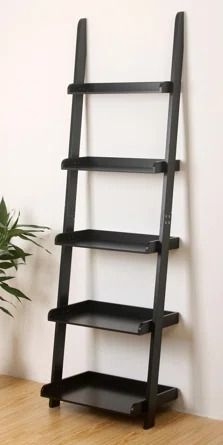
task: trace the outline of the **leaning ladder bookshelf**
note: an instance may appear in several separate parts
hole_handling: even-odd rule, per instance
[[[178,394],[177,388],[162,385],[158,383],[162,333],[162,328],[179,323],[179,313],[164,310],[169,249],[179,248],[179,238],[170,236],[172,204],[175,171],[180,170],[180,163],[176,159],[176,150],[182,70],[184,13],[180,12],[176,14],[175,24],[171,76],[170,81],[158,82],[110,83],[84,83],[86,58],[86,19],[80,19],[78,26],[77,33],[74,81],[68,88],[68,93],[72,95],[72,103],[69,150],[69,157],[62,162],[62,169],[67,170],[67,177],[63,232],[56,236],[55,244],[62,246],[57,307],[49,312],[48,319],[56,323],[54,345],[51,382],[42,387],[41,395],[48,398],[50,407],[59,406],[61,401],[98,408],[109,411],[132,415],[141,415],[144,419],[144,429],[154,426],[156,410],[162,404],[176,399]],[[117,94],[119,93],[169,93],[169,103],[165,159],[116,158],[108,157],[79,157],[83,100],[84,94]],[[88,230],[74,231],[78,170],[93,171],[163,174],[163,189],[159,235],[128,233],[99,230]],[[99,249],[146,254],[157,253],[157,265],[153,308],[146,308],[88,300],[74,304],[68,304],[72,254],[73,247]],[[89,371],[62,379],[66,328],[66,324],[77,325],[135,335],[151,334],[150,350],[147,382]]]

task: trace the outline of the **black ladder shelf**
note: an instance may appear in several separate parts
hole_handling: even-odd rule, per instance
[[[179,248],[179,238],[170,237],[172,202],[175,171],[180,170],[180,163],[176,159],[176,150],[182,70],[184,13],[180,12],[176,14],[175,24],[171,76],[171,80],[162,82],[106,83],[84,83],[86,56],[86,19],[80,19],[78,26],[77,33],[74,81],[68,88],[68,93],[72,95],[72,104],[69,155],[62,163],[62,169],[67,170],[67,178],[63,232],[57,236],[55,242],[62,246],[57,307],[49,312],[48,320],[56,322],[51,382],[42,387],[41,395],[50,399],[49,403],[50,407],[59,406],[61,401],[132,415],[140,415],[144,417],[144,428],[151,428],[154,424],[157,406],[177,398],[178,392],[177,388],[158,384],[162,332],[162,328],[179,323],[179,313],[164,310],[168,259],[169,250]],[[169,93],[169,105],[165,159],[145,159],[101,157],[79,157],[83,100],[83,94],[112,94],[114,93]],[[163,173],[163,189],[160,228],[158,235],[130,233],[96,230],[88,230],[74,231],[78,170],[94,171],[140,173]],[[72,254],[73,246],[77,247],[99,249],[146,254],[157,253],[157,265],[153,308],[146,308],[88,300],[68,305]],[[67,324],[76,325],[136,335],[151,333],[150,351],[147,382],[89,371],[62,379],[66,328]]]

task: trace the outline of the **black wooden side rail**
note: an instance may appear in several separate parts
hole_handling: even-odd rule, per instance
[[[81,128],[83,101],[83,95],[74,95],[72,101],[70,133],[69,156],[71,158],[79,156],[80,144]],[[64,216],[63,231],[66,233],[73,231],[76,205],[77,183],[78,172],[73,170],[67,171],[67,179]],[[68,304],[72,255],[72,247],[63,245],[61,255],[58,296],[57,306],[61,307]],[[65,324],[56,323],[54,345],[51,382],[62,380],[66,326]],[[76,47],[76,55],[74,75],[74,82],[84,82],[86,59],[86,19],[81,19],[78,25]],[[57,398],[50,397],[50,407],[58,406],[60,402]]]
[[[161,252],[158,255],[154,301],[154,310],[153,314],[154,330],[151,336],[150,354],[147,385],[146,398],[148,402],[148,409],[145,415],[144,427],[148,428],[154,425],[155,414],[156,410],[156,399],[159,371],[162,331],[162,319],[164,312],[168,259],[170,232],[171,227],[173,194],[175,167],[177,137],[181,84],[183,53],[184,14],[182,12],[177,14],[175,24],[172,62],[171,79],[174,85],[173,91],[170,95],[167,129],[166,150],[165,158],[168,163],[168,170],[164,175],[161,213],[160,230],[159,238],[162,246]]]
[[[163,329],[179,322],[179,313],[164,310],[168,261],[169,250],[179,248],[179,238],[170,236],[174,179],[175,173],[180,167],[180,162],[176,160],[176,151],[183,54],[184,13],[180,12],[176,15],[175,24],[171,76],[170,81],[161,82],[85,83],[86,43],[86,19],[81,19],[78,24],[74,81],[68,88],[68,93],[73,95],[70,132],[69,157],[62,162],[62,169],[67,170],[67,178],[63,232],[57,236],[55,242],[62,246],[57,307],[49,312],[49,320],[55,322],[55,333],[51,383],[43,386],[41,395],[48,398],[50,407],[58,406],[63,401],[130,415],[140,415],[144,417],[144,428],[149,428],[154,425],[156,410],[162,404],[176,399],[178,392],[176,388],[158,384],[162,334]],[[104,157],[79,157],[83,100],[83,94],[116,94],[119,93],[169,93],[169,107],[167,127],[166,150],[165,159],[114,158]],[[78,171],[94,171],[140,173],[163,173],[163,190],[161,212],[159,235],[116,232],[101,230],[88,230],[74,231]],[[72,252],[73,247],[100,249],[146,254],[157,253],[157,267],[153,308],[147,308],[88,300],[68,305]],[[65,379],[62,379],[66,330],[67,324],[94,328],[140,336],[150,333],[151,337],[147,382],[140,381],[88,371]]]

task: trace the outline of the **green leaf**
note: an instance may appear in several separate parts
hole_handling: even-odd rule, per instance
[[[18,224],[17,227],[22,227],[20,228],[25,227],[35,228],[39,229],[50,230],[50,228],[46,226],[31,225],[29,224]]]
[[[3,256],[9,255],[10,256],[9,250],[7,249],[0,249],[0,258],[5,257]]]
[[[3,283],[1,282],[9,280],[15,277],[11,276],[3,276],[5,277],[0,277],[0,283]]]
[[[10,262],[0,262],[0,270],[1,268],[4,269],[8,269],[14,267],[14,266],[15,265]]]
[[[10,302],[4,298],[0,296],[0,300],[5,302],[6,303],[11,305],[16,308],[15,304],[14,304],[11,302]]]
[[[23,235],[19,236],[24,240],[31,242],[37,246],[41,248],[47,252],[47,253],[51,254],[51,252],[38,243],[33,240],[28,238],[27,236]]]
[[[13,295],[18,299],[23,298],[31,301],[29,297],[28,297],[22,292],[16,288],[12,287],[7,284],[3,283],[1,283],[0,286],[1,287],[7,292]]]
[[[4,254],[0,256],[1,260],[12,261],[18,259],[22,258],[21,257],[21,255],[18,251],[12,250],[11,250],[9,254]],[[32,254],[26,253],[24,253],[25,257],[29,256]]]
[[[1,310],[5,313],[13,318],[14,318],[12,314],[5,308],[1,306],[0,305],[0,310]]]
[[[9,229],[9,234],[8,234],[10,238],[15,237],[21,237],[21,235],[25,235],[34,236],[33,234],[34,232],[38,233],[43,232],[45,231],[41,229],[42,230],[31,230],[33,231],[28,230],[15,228],[16,229],[10,230]]]
[[[14,261],[13,259],[11,262],[13,266],[17,271],[18,269],[18,267],[17,260]],[[23,264],[23,263],[22,262],[22,264]]]
[[[3,225],[7,225],[8,219],[8,214],[6,205],[3,196],[0,203],[0,221]]]
[[[7,226],[8,228],[10,224],[13,219],[14,215],[14,212],[13,212],[7,216],[10,217],[8,219]]]
[[[19,218],[20,216],[20,212],[19,212],[17,217],[12,225],[10,229],[11,230],[15,229],[18,223]]]
[[[31,255],[29,254],[27,254],[24,250],[17,246],[11,243],[10,242],[10,246],[12,246],[14,250],[14,252],[17,256],[16,260],[17,259],[21,258],[25,263],[25,259],[27,255]]]
[[[4,298],[0,296],[0,300],[5,302],[8,303],[10,302],[8,301]]]
[[[27,238],[31,237],[29,238],[38,238],[36,237],[38,236],[33,233],[27,231],[27,233],[24,232],[22,236],[26,236]]]

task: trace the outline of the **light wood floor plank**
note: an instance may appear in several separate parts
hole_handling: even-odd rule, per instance
[[[167,409],[160,411],[157,417],[156,427],[150,430],[143,430],[141,419],[133,419],[125,416],[111,415],[102,412],[63,403],[60,408],[48,409],[48,400],[39,396],[41,385],[38,383],[6,376],[0,376],[0,445],[109,445],[223,445],[223,422],[171,411]]]

